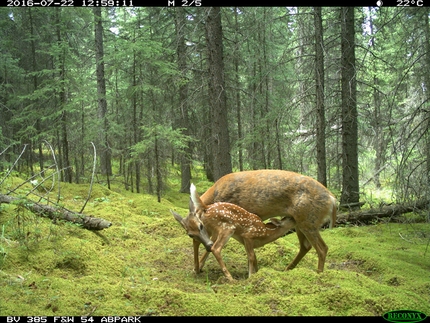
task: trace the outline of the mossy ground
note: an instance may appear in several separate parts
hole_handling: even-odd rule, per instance
[[[381,315],[389,310],[406,309],[418,310],[430,315],[430,252],[427,248],[430,237],[429,224],[380,224],[364,227],[339,227],[320,233],[329,247],[325,272],[316,274],[317,258],[314,250],[310,251],[294,270],[286,272],[285,268],[298,251],[298,240],[294,233],[256,250],[260,271],[248,279],[246,254],[243,246],[234,240],[230,241],[223,251],[224,259],[236,282],[227,283],[214,257],[210,256],[202,274],[193,274],[192,241],[170,213],[171,208],[186,216],[189,195],[177,193],[178,187],[170,183],[171,188],[159,204],[154,196],[129,192],[114,184],[111,190],[96,184],[84,214],[101,217],[113,223],[112,227],[98,232],[93,232],[65,222],[54,223],[11,205],[2,205],[0,211],[0,284],[1,292],[0,315],[53,315],[57,316],[110,315],[301,315],[309,316],[320,315]],[[61,184],[62,204],[77,211],[82,207],[89,185]],[[211,184],[202,180],[195,182],[200,192],[206,190]]]

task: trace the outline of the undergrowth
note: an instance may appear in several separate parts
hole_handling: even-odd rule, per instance
[[[102,231],[89,231],[69,223],[37,217],[17,205],[2,205],[0,209],[0,287],[2,291],[0,315],[41,315],[70,316],[97,315],[167,315],[171,316],[186,315],[299,315],[314,316],[325,315],[336,316],[363,315],[380,316],[389,310],[410,309],[430,314],[430,252],[427,248],[430,234],[429,224],[405,224],[381,223],[364,227],[337,227],[320,233],[329,247],[325,270],[322,274],[316,274],[317,260],[315,251],[311,250],[294,270],[286,272],[285,268],[298,251],[298,240],[294,233],[256,250],[260,270],[250,278],[247,277],[247,260],[244,247],[231,238],[223,251],[223,257],[235,281],[231,284],[225,280],[216,260],[210,255],[202,274],[193,274],[192,241],[170,214],[169,209],[173,209],[185,216],[187,212],[189,195],[177,193],[179,185],[173,180],[161,203],[157,203],[156,196],[131,193],[114,184],[111,190],[101,185],[95,185],[91,198],[85,210],[85,214],[103,218],[112,222],[113,226]],[[87,185],[62,184],[61,202],[70,209],[79,210],[83,203]],[[212,184],[201,179],[195,182],[199,191],[204,191]]]

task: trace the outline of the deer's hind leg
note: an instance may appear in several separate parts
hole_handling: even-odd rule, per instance
[[[309,232],[305,232],[306,237],[308,241],[315,249],[317,253],[318,257],[318,267],[317,271],[320,273],[323,272],[327,253],[328,251],[328,247],[321,237],[319,230],[314,230],[316,231]]]
[[[307,253],[311,248],[312,246],[308,240],[305,235],[297,225],[296,228],[296,232],[298,237],[300,248],[298,253],[294,259],[286,268],[286,270],[290,270],[296,267],[296,266]]]
[[[318,272],[323,272],[326,256],[328,249],[320,234],[318,229],[300,229],[296,226],[296,230],[300,245],[300,249],[294,260],[288,265],[286,269],[289,270],[295,268],[296,266],[312,247],[314,247],[317,253],[318,257]]]

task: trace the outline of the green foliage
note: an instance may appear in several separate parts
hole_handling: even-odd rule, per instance
[[[118,175],[124,176],[125,186],[132,190],[142,188],[154,192],[153,173],[157,173],[159,188],[156,193],[161,193],[161,176],[166,181],[168,163],[181,163],[187,158],[196,164],[210,165],[212,119],[208,99],[207,53],[202,8],[146,8],[111,8],[103,10],[104,46],[107,111],[107,138]],[[91,8],[61,9],[47,12],[40,8],[0,8],[0,115],[0,148],[11,143],[28,144],[30,149],[22,157],[16,168],[33,173],[36,161],[43,168],[48,156],[39,152],[44,139],[55,147],[58,162],[64,167],[73,166],[73,181],[78,182],[88,181],[93,159],[90,142],[98,142],[100,122],[98,114],[94,51],[94,17]],[[226,7],[221,10],[224,44],[224,67],[233,169],[279,168],[297,171],[316,177],[315,124],[315,55],[313,9],[301,7]],[[356,8],[356,42],[357,98],[359,133],[360,185],[382,168],[380,184],[387,190],[393,183],[398,200],[428,197],[428,97],[426,72],[428,68],[425,16],[429,14],[427,8],[367,8]],[[341,140],[339,61],[341,54],[339,8],[322,8],[324,44],[327,167],[330,186],[341,189],[342,168],[339,157],[342,153]],[[15,147],[0,157],[0,165],[5,168],[16,160],[21,147]],[[183,67],[178,68],[178,31],[182,32],[186,59]],[[184,24],[176,31],[176,14],[185,18]],[[180,98],[180,90],[185,84],[186,92]],[[185,130],[183,123],[186,118],[189,125]],[[182,154],[188,144],[187,155]],[[104,148],[97,146],[99,154]]]
[[[155,141],[158,140],[164,144],[167,143],[176,151],[181,152],[185,149],[190,142],[195,141],[192,137],[183,134],[183,129],[174,129],[170,126],[166,126],[158,124],[157,125],[147,126],[142,126],[142,140],[136,144],[131,147],[132,153],[130,154],[134,157],[138,155],[145,154],[149,150],[154,149]]]

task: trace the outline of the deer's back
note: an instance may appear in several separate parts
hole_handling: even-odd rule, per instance
[[[246,171],[228,174],[221,178],[201,196],[202,201],[207,205],[219,202],[229,202],[240,206],[248,211],[257,215],[264,220],[271,217],[280,216],[291,216],[298,220],[302,217],[307,216],[315,216],[323,213],[327,214],[331,212],[332,204],[332,194],[321,184],[310,177],[289,171],[275,170],[257,170],[255,171]]]

